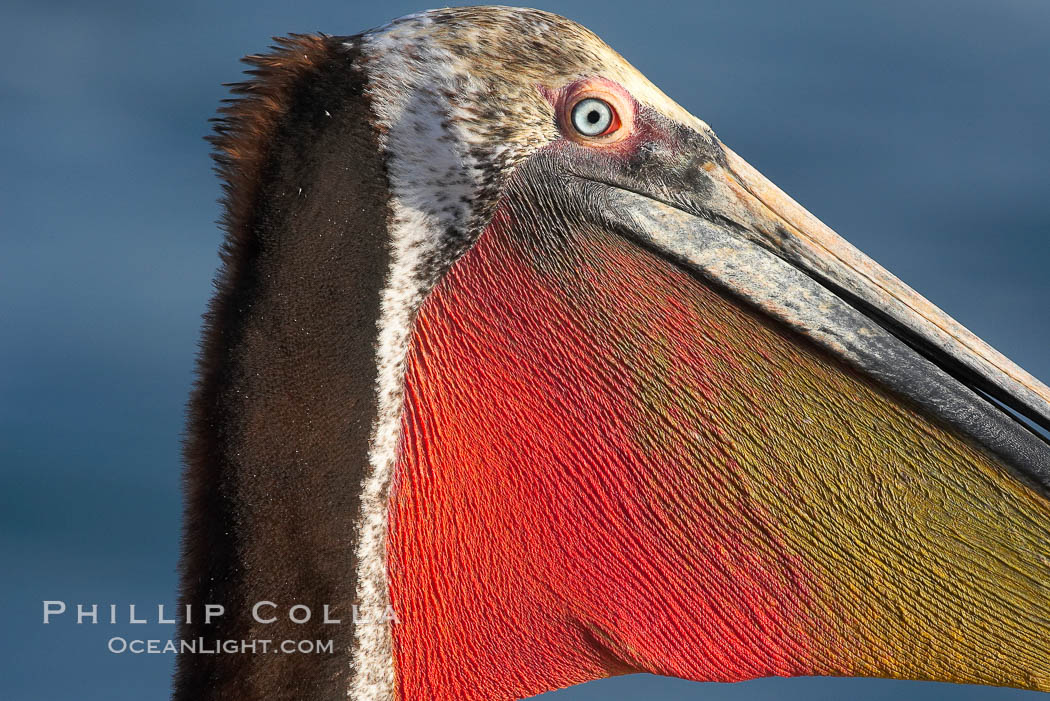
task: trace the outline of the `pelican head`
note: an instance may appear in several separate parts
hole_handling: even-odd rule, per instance
[[[587,29],[549,12],[472,6],[420,13],[353,37],[295,36],[253,62],[256,75],[219,119],[218,160],[228,185],[226,262],[209,318],[191,419],[183,602],[240,606],[261,600],[342,609],[342,627],[313,622],[262,624],[247,612],[218,624],[185,623],[182,636],[334,638],[332,655],[306,661],[289,656],[181,656],[176,697],[455,698],[516,698],[608,675],[644,671],[696,680],[732,681],[770,675],[874,676],[994,684],[1050,691],[1050,446],[1037,427],[1050,428],[1050,391],[805,211]]]

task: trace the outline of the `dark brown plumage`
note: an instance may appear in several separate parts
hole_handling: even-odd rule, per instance
[[[342,40],[323,36],[295,36],[281,40],[271,55],[248,57],[255,79],[233,87],[238,97],[223,108],[213,138],[218,169],[225,181],[223,263],[206,321],[198,366],[199,380],[189,407],[185,516],[180,604],[194,606],[194,623],[180,625],[179,638],[334,640],[330,655],[267,655],[263,665],[255,654],[180,655],[176,675],[174,699],[288,698],[345,699],[353,628],[348,622],[355,589],[354,522],[374,411],[374,344],[379,291],[388,265],[386,226],[389,195],[355,50],[344,48]],[[280,611],[301,602],[315,611],[310,624],[296,625],[283,616],[268,626],[252,622],[251,606],[262,599],[276,602]],[[200,619],[203,604],[224,604],[227,614],[208,627]],[[327,603],[347,605],[334,613],[345,625],[322,625],[321,606]],[[330,158],[338,149],[346,158]]]

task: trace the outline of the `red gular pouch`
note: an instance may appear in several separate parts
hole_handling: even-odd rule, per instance
[[[389,508],[388,562],[392,602],[400,622],[392,627],[398,687],[402,698],[516,698],[608,675],[644,671],[698,680],[734,681],[761,676],[817,673],[824,666],[810,657],[812,623],[805,620],[815,586],[803,560],[790,552],[779,535],[769,498],[751,493],[756,475],[737,464],[733,435],[743,412],[759,421],[778,385],[779,363],[791,363],[786,342],[759,319],[666,261],[611,233],[583,224],[544,219],[508,195],[485,232],[426,299],[416,320],[407,361],[402,436]],[[630,136],[608,148],[625,148]]]

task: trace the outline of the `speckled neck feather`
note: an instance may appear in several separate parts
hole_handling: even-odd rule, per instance
[[[393,217],[391,231],[392,265],[382,296],[377,362],[378,415],[369,456],[371,471],[363,486],[358,546],[359,605],[366,611],[384,611],[389,603],[386,555],[388,502],[400,436],[405,364],[411,330],[422,300],[451,265],[473,243],[494,211],[501,188],[520,160],[558,137],[553,112],[536,88],[600,72],[618,74],[642,96],[667,103],[696,123],[589,31],[564,18],[542,11],[497,7],[480,7],[430,11],[405,17],[365,35],[360,43],[391,182]],[[389,626],[358,626],[353,663],[355,674],[350,696],[362,699],[386,699],[393,694],[394,676]],[[550,51],[544,40],[553,33],[563,37],[563,51]],[[521,80],[522,74],[533,74],[533,82]]]

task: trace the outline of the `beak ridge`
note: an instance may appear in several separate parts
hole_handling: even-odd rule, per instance
[[[934,357],[951,372],[1045,429],[1050,431],[1050,389],[850,244],[797,203],[730,149],[725,148],[728,168],[727,185],[755,216],[751,223],[762,231],[778,230],[775,253],[839,291],[851,296],[874,312],[919,351]],[[783,242],[784,232],[793,239],[789,246]]]
[[[990,397],[1050,431],[1050,390],[825,226],[727,147],[725,165],[705,164],[707,183],[702,200],[683,192],[674,201],[693,202],[685,207],[611,184],[604,187],[602,219],[646,247],[681,264],[695,274],[802,335],[920,409],[975,441],[998,458],[1025,482],[1050,496],[1050,442],[992,401]]]

